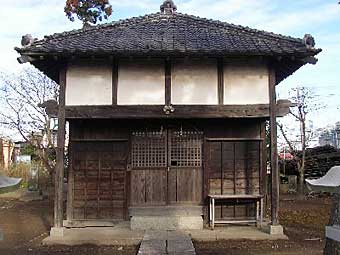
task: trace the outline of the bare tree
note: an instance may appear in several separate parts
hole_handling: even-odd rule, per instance
[[[292,89],[290,99],[295,104],[290,110],[289,116],[298,124],[298,127],[294,126],[291,121],[289,124],[284,124],[283,121],[278,121],[277,125],[284,140],[288,146],[291,154],[292,154],[296,162],[299,175],[299,193],[303,195],[304,187],[305,166],[306,156],[306,150],[314,136],[313,127],[307,127],[308,119],[312,112],[317,111],[323,107],[318,100],[318,99],[314,92],[311,88],[303,87],[297,87],[299,88]]]
[[[44,102],[51,99],[57,101],[58,93],[58,85],[42,73],[33,67],[28,67],[17,74],[0,73],[0,124],[5,128],[14,131],[18,134],[29,144],[33,147],[37,157],[42,161],[49,172],[53,172],[55,161],[51,155],[51,151],[54,151],[53,133],[55,122],[46,113],[41,106]]]

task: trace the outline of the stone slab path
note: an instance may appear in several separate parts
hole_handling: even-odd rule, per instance
[[[193,244],[189,235],[185,233],[176,231],[147,231],[144,236],[139,249],[138,255],[162,255],[166,254],[175,255],[195,255],[196,253]]]

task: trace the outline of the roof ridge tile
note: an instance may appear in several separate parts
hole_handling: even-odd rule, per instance
[[[148,54],[152,51],[154,53],[181,53],[224,54],[283,55],[288,55],[298,53],[302,55],[316,55],[321,50],[308,47],[301,39],[247,27],[213,19],[203,18],[194,15],[178,13],[162,13],[158,12],[141,16],[128,18],[97,25],[89,28],[76,29],[64,32],[52,34],[34,42],[30,45],[22,48],[15,48],[20,53],[37,53],[51,54],[85,52],[90,52],[93,54],[102,52],[113,53],[127,53],[134,54],[138,52]]]

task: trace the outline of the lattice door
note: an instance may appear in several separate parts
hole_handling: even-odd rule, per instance
[[[138,131],[132,133],[131,169],[131,198],[130,200],[132,205],[162,205],[170,203],[200,203],[202,198],[202,145],[203,133],[198,131],[185,131],[166,129],[159,131]]]
[[[171,130],[169,133],[168,149],[169,147],[169,160],[168,185],[169,203],[180,203],[199,204],[202,199],[202,156],[203,132],[192,130]]]

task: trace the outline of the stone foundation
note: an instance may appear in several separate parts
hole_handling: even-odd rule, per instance
[[[64,230],[66,230],[62,227],[52,227],[50,231],[50,236],[53,237],[63,237],[64,235]]]
[[[187,217],[183,216],[133,216],[130,221],[130,226],[132,230],[199,230],[203,229],[203,218],[200,216]]]
[[[266,229],[266,232],[271,235],[284,235],[283,228],[283,226],[281,225],[268,225]]]
[[[131,217],[130,222],[130,226],[132,230],[198,230],[203,229],[203,217],[202,219],[203,212],[201,206],[164,206],[160,207],[135,207],[129,209],[129,213]]]

